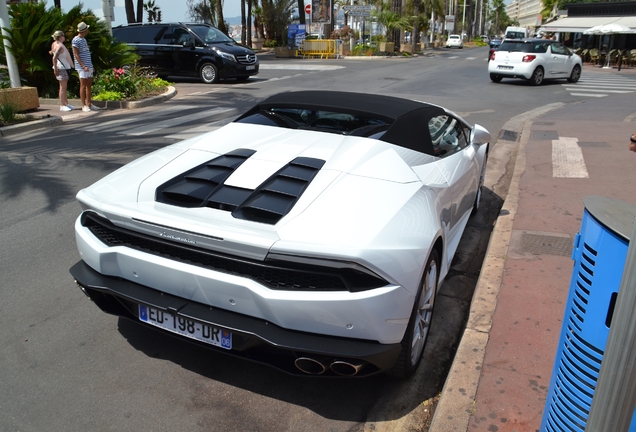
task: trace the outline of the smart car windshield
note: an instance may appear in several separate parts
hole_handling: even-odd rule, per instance
[[[194,25],[190,26],[191,30],[195,32],[206,43],[220,43],[233,42],[233,40],[216,28],[203,25]]]

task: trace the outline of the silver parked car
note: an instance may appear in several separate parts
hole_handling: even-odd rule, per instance
[[[558,41],[539,39],[525,39],[523,40],[504,40],[497,50],[491,52],[488,70],[492,81],[498,83],[504,78],[520,78],[527,79],[532,85],[539,85],[546,79],[566,79],[573,84],[580,79],[582,68],[582,59]]]
[[[390,371],[399,376],[411,376],[421,361],[439,287],[447,273],[469,218],[479,206],[491,134],[478,125],[472,126],[455,114],[437,105],[385,96],[331,91],[303,91],[272,95],[229,124],[217,130],[162,149],[134,161],[77,194],[82,211],[74,226],[81,260],[70,269],[77,283],[100,309],[214,349],[268,364],[294,374],[361,376]]]

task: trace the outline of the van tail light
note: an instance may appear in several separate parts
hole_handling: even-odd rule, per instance
[[[495,60],[495,50],[490,50],[490,60]]]
[[[532,62],[535,58],[536,60],[536,55],[526,55],[522,58],[522,62]]]

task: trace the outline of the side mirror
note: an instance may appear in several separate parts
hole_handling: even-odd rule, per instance
[[[183,42],[183,47],[188,48],[193,48],[194,46],[194,41],[190,40]]]
[[[483,127],[477,124],[472,128],[471,139],[471,144],[482,145],[491,142],[491,134]]]

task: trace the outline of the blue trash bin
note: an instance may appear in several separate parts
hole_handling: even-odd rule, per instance
[[[624,269],[630,237],[636,216],[636,206],[606,197],[590,196],[584,199],[585,208],[580,231],[575,238],[572,255],[574,265],[557,352],[541,426],[541,432],[585,431],[587,421],[609,333],[614,308]],[[636,421],[632,420],[631,432],[636,432]]]

